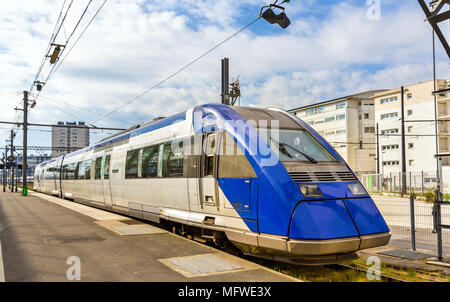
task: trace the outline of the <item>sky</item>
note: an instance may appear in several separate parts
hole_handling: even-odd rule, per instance
[[[29,114],[29,122],[51,124],[61,121],[83,121],[99,127],[127,128],[160,116],[170,116],[199,104],[220,102],[221,84],[221,58],[229,57],[231,81],[239,77],[241,88],[241,105],[290,109],[373,89],[387,89],[432,79],[432,32],[417,1],[379,0],[292,0],[284,5],[291,24],[285,29],[261,19],[166,82],[106,118],[100,118],[143,93],[257,18],[261,7],[272,1],[258,0],[168,0],[164,1],[136,0],[108,0],[73,48],[71,48],[104,0],[92,0],[83,18],[71,37],[61,58],[62,64],[46,83]],[[21,121],[21,112],[13,109],[22,104],[22,92],[31,88],[63,6],[63,17],[72,0],[3,0],[0,16],[0,121]],[[64,23],[54,43],[65,44],[90,0],[75,0],[67,12]],[[31,146],[51,146],[51,133],[49,128],[30,127],[28,141]],[[437,78],[449,78],[449,60],[437,39]],[[0,124],[0,148],[4,147],[12,126]],[[91,144],[114,132],[95,130],[91,132]],[[44,81],[53,66],[47,58],[38,80]],[[16,139],[17,146],[22,144],[22,131],[18,129]],[[442,28],[445,35],[450,35],[447,22]],[[29,97],[33,99],[37,92],[34,86]]]

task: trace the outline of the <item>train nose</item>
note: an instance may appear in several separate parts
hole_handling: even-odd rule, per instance
[[[289,230],[289,238],[292,242],[300,240],[301,241],[314,240],[316,243],[309,248],[309,252],[314,254],[343,253],[350,252],[365,248],[384,245],[388,243],[390,238],[389,229],[381,215],[373,202],[370,198],[363,198],[359,199],[322,200],[314,201],[300,202],[295,209],[291,219]]]
[[[289,234],[289,239],[302,239],[306,240],[311,239],[321,240],[350,237],[354,237],[359,235],[358,231],[342,200],[328,200],[324,201],[318,201],[300,202],[295,209],[291,219]]]

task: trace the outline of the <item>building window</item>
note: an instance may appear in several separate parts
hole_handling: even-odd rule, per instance
[[[408,133],[412,132],[413,126],[408,126]]]
[[[413,110],[412,109],[408,109],[407,114],[409,116],[411,116],[413,114]]]
[[[398,128],[394,129],[392,129],[382,130],[381,133],[382,135],[387,134],[394,134],[399,132]]]
[[[396,101],[399,99],[396,97],[392,97],[390,98],[381,99],[380,103],[383,104]]]
[[[399,149],[399,145],[397,144],[395,145],[384,145],[382,146],[382,150],[390,150]]]
[[[399,161],[383,161],[383,165],[386,166],[397,166],[399,165]]]
[[[345,114],[340,114],[342,115],[337,115],[336,118],[336,120],[344,120],[346,116]]]
[[[331,136],[335,135],[335,131],[326,131],[325,134],[325,136]]]
[[[327,123],[328,122],[334,121],[335,119],[335,117],[333,116],[331,117],[329,117],[325,118],[325,122]]]
[[[341,103],[336,105],[336,109],[341,109],[346,107],[346,103],[344,102],[345,103]]]
[[[375,127],[365,127],[365,133],[375,133]]]
[[[414,160],[409,160],[409,166],[413,166],[414,164]]]
[[[398,117],[398,112],[393,112],[395,113],[382,114],[381,116],[381,120],[393,118]]]
[[[314,125],[314,121],[307,121],[306,123],[310,125]]]
[[[364,113],[364,119],[369,119],[369,113]]]
[[[324,111],[325,106],[324,108],[324,106],[321,106],[312,108],[306,110],[306,116],[311,115],[319,113],[323,113]]]
[[[407,95],[407,99],[412,99],[412,93],[408,93]]]
[[[323,118],[322,120],[315,121],[315,124],[320,124],[324,123],[324,122]]]
[[[336,135],[339,135],[347,133],[346,132],[346,130],[344,129],[342,130],[336,130]]]
[[[414,148],[414,143],[409,143],[408,146],[409,150],[410,149]]]

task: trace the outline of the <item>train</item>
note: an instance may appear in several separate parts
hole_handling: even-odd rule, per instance
[[[157,119],[137,125],[77,151],[51,159],[36,166],[34,177],[34,190],[80,203],[156,223],[185,236],[223,246],[228,244],[240,250],[243,254],[288,263],[307,265],[333,264],[355,258],[357,251],[388,244],[391,235],[388,226],[374,202],[350,167],[334,148],[310,126],[295,115],[281,109],[233,106],[222,104],[203,104],[166,118]]]

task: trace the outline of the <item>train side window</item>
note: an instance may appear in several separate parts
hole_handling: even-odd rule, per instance
[[[183,177],[183,140],[173,140],[175,141],[165,143],[163,149],[163,158],[162,173],[162,177]]]
[[[92,160],[87,160],[89,161],[85,161],[85,177],[83,177],[87,180],[89,180],[91,177],[91,170]]]
[[[137,178],[138,176],[138,172],[139,154],[140,150],[139,149],[137,150],[132,150],[127,152],[126,160],[125,173],[125,178]]]
[[[153,146],[147,147],[143,149],[142,160],[142,170],[141,168],[142,177],[145,178],[157,177],[158,175],[158,169],[159,149],[159,145],[155,146]]]
[[[67,171],[67,179],[69,180],[71,180],[75,179],[75,171],[77,166],[75,165],[78,163],[70,163],[72,164],[68,164]]]
[[[102,157],[98,157],[97,159],[96,157],[95,164],[95,179],[101,179],[101,171],[102,161]]]
[[[209,134],[206,138],[205,155],[205,162],[204,169],[205,176],[214,174],[214,158],[216,146],[216,136],[213,132],[213,134]]]
[[[110,155],[106,155],[105,157],[104,166],[104,179],[109,179],[110,169]]]
[[[79,167],[81,163],[79,162],[75,163],[73,163],[74,167],[74,178],[72,179],[80,179],[78,175],[78,173]]]
[[[80,162],[78,165],[77,179],[82,180],[86,179],[85,178],[85,174],[86,162]]]

